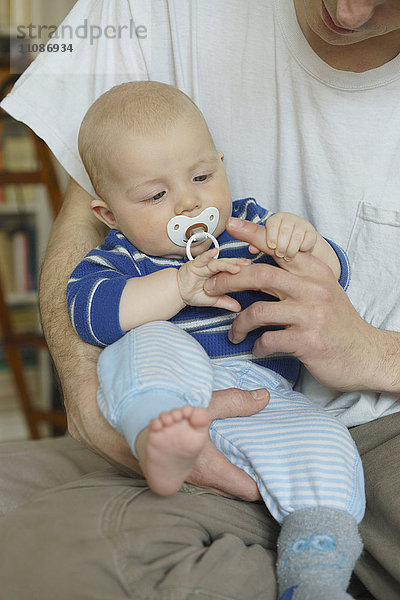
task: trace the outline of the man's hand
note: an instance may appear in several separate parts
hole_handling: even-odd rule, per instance
[[[248,501],[257,501],[261,499],[258,489],[253,479],[243,471],[234,465],[215,447],[213,443],[209,440],[198,459],[188,481],[198,486],[206,488],[225,496],[237,498]],[[260,411],[266,406],[269,400],[269,394],[267,390],[261,389],[250,392],[237,389],[228,389],[214,392],[209,406],[210,424],[213,420],[243,416],[248,416]]]
[[[380,362],[377,349],[382,345],[382,333],[393,333],[379,331],[361,319],[335,278],[331,269],[309,253],[298,253],[291,262],[274,257],[280,268],[264,264],[255,264],[242,268],[239,275],[219,274],[205,283],[205,291],[211,295],[219,295],[246,289],[259,290],[277,297],[281,302],[257,302],[246,309],[234,320],[229,336],[232,342],[239,343],[244,339],[249,331],[265,326],[284,325],[283,330],[265,332],[254,344],[254,354],[260,357],[282,352],[295,355],[322,384],[341,390],[379,389],[376,377],[376,364]],[[275,251],[266,244],[264,227],[247,221],[230,218],[227,229],[234,237],[250,243],[269,255]]]
[[[97,405],[95,394],[98,382],[93,371],[94,379],[91,385],[91,401],[88,403],[89,381],[86,382],[86,388],[80,390],[80,399],[86,399],[86,411],[80,414],[75,410],[70,410],[70,430],[73,437],[112,464],[116,469],[134,477],[138,475],[143,476],[138,462],[132,453],[124,437],[111,427],[104,419]],[[258,489],[253,479],[240,469],[232,464],[214,445],[209,439],[198,459],[190,476],[188,482],[228,497],[249,501],[257,501],[261,499]],[[214,419],[253,415],[263,409],[269,401],[269,393],[266,389],[255,390],[251,392],[237,389],[229,389],[214,392],[209,406],[210,424]],[[78,406],[74,402],[69,402],[70,406]],[[87,415],[91,415],[91,419],[86,419]]]

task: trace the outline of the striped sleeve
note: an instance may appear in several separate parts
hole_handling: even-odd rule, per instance
[[[349,261],[347,255],[343,249],[338,245],[330,240],[326,238],[324,238],[331,246],[335,252],[339,260],[341,268],[341,274],[339,279],[339,283],[346,292],[349,285],[351,277],[350,266]]]
[[[232,216],[238,218],[244,219],[259,224],[265,224],[267,218],[271,216],[273,212],[266,209],[258,204],[255,199],[250,197],[250,198],[241,199],[233,202],[232,209]]]
[[[73,272],[69,280],[67,288],[67,302],[69,317],[74,328],[83,341],[94,345],[103,347],[112,343],[121,338],[124,334],[120,327],[119,318],[119,306],[122,293],[128,279],[139,274],[137,267],[126,248],[115,246],[111,252],[103,245],[91,251],[79,264]]]

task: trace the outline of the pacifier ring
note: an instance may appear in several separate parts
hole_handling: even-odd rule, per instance
[[[198,241],[198,234],[193,234],[189,239],[187,242],[186,247],[186,254],[189,260],[193,260],[193,257],[190,249],[193,242]],[[214,258],[218,258],[220,246],[217,240],[213,235],[206,231],[205,231],[201,233],[203,237],[204,236],[205,240],[207,238],[211,239],[214,245],[217,249],[218,253]]]

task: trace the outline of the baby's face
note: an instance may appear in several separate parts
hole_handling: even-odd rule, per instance
[[[111,182],[108,201],[115,221],[111,225],[119,230],[141,251],[148,255],[175,257],[185,256],[185,248],[176,245],[168,238],[167,223],[176,215],[195,217],[208,207],[216,207],[220,213],[219,223],[214,233],[216,237],[224,231],[227,220],[231,214],[231,196],[221,154],[214,149],[207,130],[200,119],[182,120],[168,128],[167,132],[161,131],[148,136],[143,136],[127,131],[108,149],[107,166],[111,176]],[[191,247],[193,256],[200,254],[212,245],[208,239],[200,245]]]

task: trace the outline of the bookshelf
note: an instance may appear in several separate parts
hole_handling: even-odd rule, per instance
[[[49,434],[49,425],[63,431],[67,425],[64,413],[52,409],[52,370],[49,354],[40,328],[37,290],[38,286],[39,266],[43,258],[52,221],[61,204],[61,194],[51,156],[47,146],[27,127],[1,112],[0,119],[0,409],[16,399],[25,418],[30,437],[37,438]],[[12,85],[15,78],[11,78],[8,85]],[[7,82],[3,87],[3,94],[7,87]]]

